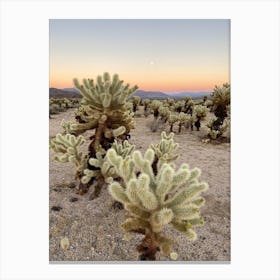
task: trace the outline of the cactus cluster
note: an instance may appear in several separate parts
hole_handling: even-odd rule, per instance
[[[118,201],[124,204],[125,209],[128,211],[128,217],[122,225],[122,227],[128,234],[133,232],[145,235],[141,243],[137,247],[140,260],[155,260],[158,250],[167,256],[171,255],[172,241],[169,237],[164,236],[162,232],[165,226],[171,225],[177,230],[184,233],[188,239],[193,240],[197,237],[193,227],[203,225],[203,218],[200,217],[199,211],[205,200],[199,195],[208,188],[207,182],[199,182],[200,171],[198,168],[190,169],[187,164],[183,164],[177,171],[174,164],[158,161],[156,173],[153,167],[154,161],[159,150],[159,145],[156,152],[150,147],[143,156],[139,151],[134,151],[131,156],[124,159],[116,153],[114,149],[108,150],[107,154],[108,160],[114,167],[119,176],[122,178],[122,182],[114,181],[110,184],[109,189],[111,195]],[[174,136],[163,135],[164,140],[170,141]],[[168,145],[166,141],[162,141],[166,144],[164,149],[168,149]],[[171,150],[176,148],[175,144]]]
[[[112,166],[108,160],[108,159],[107,155],[103,156],[101,153],[97,153],[95,158],[90,158],[88,161],[89,165],[94,167],[96,168],[95,170],[87,169],[84,170],[84,175],[81,180],[83,184],[87,184],[93,177],[95,178],[101,176],[105,179],[105,182],[110,182],[112,178],[116,179],[118,176],[116,172],[114,167]],[[136,146],[132,145],[126,140],[122,142],[117,142],[116,139],[112,145],[112,148],[116,153],[119,156],[123,159],[126,159],[134,151],[135,147]]]
[[[169,117],[171,113],[169,109],[167,108],[169,107],[164,106],[160,106],[158,112],[159,110],[159,115],[161,120],[165,123],[167,122],[168,118]]]
[[[80,102],[80,99],[76,98],[50,98],[49,101],[49,116],[50,118],[52,114],[57,114],[61,112],[65,112],[67,109],[72,108],[78,107]]]
[[[75,87],[78,89],[82,96],[80,108],[76,112],[76,123],[71,123],[63,122],[63,127],[67,133],[73,134],[72,137],[77,136],[89,130],[94,132],[90,138],[91,141],[88,148],[88,154],[86,158],[91,159],[86,164],[85,169],[88,175],[90,175],[101,172],[94,172],[99,168],[89,163],[94,161],[93,158],[99,161],[106,155],[106,151],[111,147],[116,139],[123,141],[129,138],[129,132],[134,126],[132,113],[127,109],[128,99],[137,89],[137,86],[130,88],[129,84],[123,86],[123,81],[119,79],[118,75],[116,74],[111,78],[108,73],[104,73],[103,76],[98,76],[95,83],[92,79],[83,79],[83,84],[80,84],[77,79],[73,80]],[[92,176],[90,181],[88,181],[86,185],[84,185],[85,179],[81,180],[79,187],[85,193],[94,180],[94,176]],[[85,175],[80,174],[80,180]]]

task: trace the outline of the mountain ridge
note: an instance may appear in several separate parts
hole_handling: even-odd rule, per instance
[[[198,92],[188,91],[173,93],[167,93],[159,91],[150,91],[138,90],[131,96],[138,96],[143,99],[147,98],[148,99],[164,99],[168,98],[181,99],[186,98],[184,97],[189,96],[193,99],[198,99],[203,98],[204,95],[208,96],[212,93],[209,91],[200,91]],[[49,88],[49,97],[52,98],[82,98],[82,97],[78,90],[74,88],[64,88],[60,89],[56,88]]]

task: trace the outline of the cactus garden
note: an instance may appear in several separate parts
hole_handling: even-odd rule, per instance
[[[72,82],[83,98],[73,106],[66,100],[51,100],[49,105],[68,104],[66,109],[50,117],[50,261],[230,261],[230,167],[229,161],[230,149],[230,87],[226,84],[214,88],[212,94],[207,98],[195,100],[188,98],[178,100],[170,98],[162,100],[142,99],[134,94],[138,87],[124,83],[117,74],[105,73],[91,79],[84,79],[81,84],[76,78]]]

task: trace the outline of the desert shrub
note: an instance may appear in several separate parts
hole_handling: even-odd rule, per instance
[[[166,123],[171,112],[170,111],[167,107],[161,106],[158,111],[159,111],[159,115],[161,120],[165,123]]]
[[[178,101],[174,104],[175,110],[175,111],[179,113],[183,111],[185,104],[186,103],[182,100],[179,101]]]
[[[165,155],[169,155],[170,149],[165,139],[162,139],[161,154],[162,161],[157,157],[160,155],[150,148],[145,152],[144,156],[138,151],[134,151],[131,156],[124,159],[116,154],[115,149],[110,149],[107,154],[109,162],[113,165],[116,171],[122,179],[122,181],[113,181],[109,187],[110,194],[118,201],[124,204],[127,214],[127,218],[121,226],[127,234],[136,233],[145,235],[141,242],[136,248],[139,253],[139,260],[156,260],[156,253],[162,253],[166,256],[170,256],[172,248],[173,240],[163,234],[164,228],[168,225],[181,232],[190,240],[195,240],[197,236],[193,228],[204,224],[203,218],[199,214],[200,208],[206,200],[200,196],[203,191],[207,190],[208,186],[206,182],[199,182],[200,171],[198,168],[190,169],[188,165],[183,163],[177,171],[172,158],[167,163]],[[164,153],[163,148],[169,150]],[[173,139],[173,134],[168,140]],[[165,133],[165,138],[168,137]],[[157,160],[156,164],[153,163]]]
[[[58,114],[60,111],[60,106],[57,104],[52,104],[50,105],[49,106],[49,114],[50,116],[54,114]]]
[[[201,126],[201,122],[206,116],[209,111],[208,108],[202,105],[198,105],[194,107],[194,122],[195,120],[194,125],[196,126],[197,130],[198,132]]]
[[[183,125],[185,125],[189,120],[189,115],[185,114],[187,113],[180,112],[178,116],[178,133],[180,133]]]
[[[137,86],[130,88],[128,84],[123,87],[123,83],[116,74],[111,78],[107,72],[102,76],[97,76],[96,83],[91,79],[83,79],[83,86],[74,78],[75,87],[79,90],[82,95],[81,107],[79,113],[79,118],[82,120],[74,123],[64,123],[64,127],[67,128],[67,132],[73,134],[71,139],[77,139],[74,135],[78,136],[87,131],[92,131],[91,141],[88,147],[88,154],[83,156],[83,160],[85,161],[84,170],[87,169],[94,171],[100,168],[90,164],[91,159],[95,159],[100,160],[100,156],[105,157],[107,150],[111,148],[115,140],[123,141],[129,138],[129,132],[134,127],[133,120],[131,113],[127,110],[126,106],[128,97],[136,91]],[[78,188],[82,194],[86,192],[96,179],[99,183],[103,176],[98,176],[98,178],[92,177],[85,185],[81,180],[83,176],[82,172],[78,172],[78,177],[80,181]],[[52,139],[50,147],[56,152],[65,154],[73,148],[71,144],[74,140],[70,143],[60,138],[66,146],[69,145],[69,149],[59,149],[58,143]]]
[[[154,119],[157,119],[159,115],[159,108],[160,108],[162,104],[161,102],[157,100],[153,100],[150,105],[151,110],[153,111]]]
[[[224,120],[229,116],[230,102],[230,85],[228,84],[223,84],[223,87],[217,87],[216,85],[212,94],[212,103],[213,101],[212,109],[216,118],[211,120],[208,124],[208,128],[209,128],[207,136],[211,139],[216,139],[222,136],[224,132],[229,125],[229,121],[227,121],[224,125]]]
[[[226,131],[230,128],[230,119],[228,118],[224,119],[223,123],[219,127],[218,129],[214,129],[215,125],[216,121],[217,123],[217,118],[215,117],[213,118],[211,118],[207,124],[208,129],[207,130],[207,134],[209,138],[215,140],[223,136]]]
[[[151,100],[149,99],[144,99],[143,98],[142,103],[144,107],[144,116],[147,117],[148,117],[149,113],[150,113],[149,110],[149,105],[151,102]]]
[[[133,96],[131,100],[133,107],[133,112],[135,113],[137,111],[138,107],[139,103],[140,105],[140,100],[141,100],[139,96]]]
[[[170,126],[170,132],[173,132],[173,128],[174,124],[178,121],[178,115],[174,113],[171,113],[168,118],[168,122]]]
[[[192,115],[193,113],[194,102],[193,101],[191,98],[192,97],[187,96],[185,99],[184,112],[185,113]]]

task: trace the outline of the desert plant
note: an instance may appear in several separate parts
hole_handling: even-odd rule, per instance
[[[86,167],[83,171],[83,176],[80,181],[85,185],[93,179],[97,181],[96,187],[95,188],[93,197],[98,196],[102,186],[103,182],[110,183],[114,179],[121,179],[116,172],[114,167],[109,162],[106,155],[104,157],[102,153],[97,153],[95,158],[89,158],[88,163],[92,168],[90,169]],[[132,145],[126,140],[122,142],[115,141],[112,145],[112,149],[114,149],[117,155],[125,159],[134,151],[135,147],[136,146]]]
[[[178,133],[180,133],[183,125],[187,123],[189,119],[189,115],[185,114],[187,113],[180,112],[178,116]]]
[[[230,119],[228,118],[224,119],[223,123],[217,128],[219,129],[215,129],[215,122],[217,122],[217,117],[210,119],[208,123],[207,124],[208,129],[207,130],[207,134],[209,138],[214,140],[219,138],[223,136],[223,135],[227,130],[230,126]]]
[[[198,132],[201,125],[201,122],[206,116],[209,110],[208,109],[208,108],[202,105],[198,105],[194,107],[194,118],[195,120],[194,125],[196,126],[197,130]]]
[[[228,117],[229,113],[230,101],[230,85],[228,84],[223,84],[223,87],[217,87],[216,85],[212,94],[212,103],[213,101],[212,109],[216,118],[210,122],[209,121],[208,127],[212,132],[208,132],[208,137],[211,139],[215,139],[220,137],[223,133],[227,124],[223,125],[225,118]],[[221,133],[218,131],[221,130]],[[214,136],[215,138],[212,137]]]
[[[205,95],[203,97],[203,102],[204,106],[206,101],[207,101],[208,97],[209,96]]]
[[[167,98],[167,100],[166,101],[169,106],[170,106],[174,105],[175,101],[173,98]]]
[[[147,117],[148,117],[149,113],[149,105],[151,102],[151,100],[149,99],[144,99],[143,98],[142,103],[144,107],[144,116]]]
[[[115,150],[110,149],[107,154],[109,160],[119,175],[123,180],[122,182],[114,181],[109,185],[109,191],[112,197],[123,204],[128,213],[128,217],[122,225],[122,227],[126,233],[135,233],[145,235],[141,242],[136,248],[139,253],[139,260],[156,260],[156,252],[162,252],[165,256],[170,256],[173,241],[162,233],[165,226],[171,225],[177,230],[185,234],[188,239],[192,240],[196,239],[196,232],[191,228],[204,224],[203,218],[199,214],[200,208],[205,202],[204,198],[199,195],[209,187],[206,182],[199,182],[200,171],[197,167],[191,170],[187,164],[182,164],[180,168],[176,171],[175,167],[168,163],[162,163],[158,162],[156,175],[152,168],[155,157],[155,152],[150,147],[143,156],[139,151],[134,151],[131,157],[124,159],[116,154]]]
[[[140,105],[140,100],[141,100],[139,96],[133,96],[131,100],[131,101],[133,105],[133,112],[135,113],[137,111],[138,107],[139,103]]]
[[[159,116],[161,117],[160,119],[165,123],[166,123],[170,114],[171,113],[167,107],[161,106],[158,111],[159,111]]]
[[[173,128],[174,124],[178,121],[178,115],[173,113],[173,114],[171,113],[168,118],[168,122],[170,126],[170,132],[173,132]]]
[[[195,117],[188,114],[187,115],[187,120],[185,122],[185,128],[189,129],[187,128],[190,128],[193,132],[194,121],[195,123],[194,118]]]
[[[213,101],[209,99],[207,99],[204,104],[204,106],[208,107],[206,108],[211,108],[213,104]]]
[[[137,90],[137,86],[130,88],[129,85],[123,86],[123,81],[120,80],[117,74],[114,75],[112,79],[108,73],[104,73],[103,77],[98,75],[96,83],[91,79],[83,79],[83,85],[81,85],[76,78],[74,81],[75,87],[79,90],[82,95],[82,98],[80,112],[80,118],[83,122],[65,124],[69,133],[79,135],[89,130],[94,130],[94,134],[90,138],[91,141],[88,148],[88,158],[96,158],[97,154],[103,157],[105,156],[106,152],[112,145],[115,139],[125,140],[129,137],[129,133],[133,126],[133,119],[131,114],[126,107],[128,97]],[[80,181],[79,188],[84,193],[94,181],[94,177],[85,185]],[[87,162],[85,169],[96,170],[96,167],[92,166]]]
[[[155,144],[151,144],[149,148],[153,150],[155,154],[152,167],[153,169],[154,174],[157,175],[157,171],[159,167],[161,167],[164,163],[168,163],[169,164],[173,167],[175,167],[176,166],[172,163],[179,157],[179,155],[176,151],[179,145],[174,141],[174,133],[171,132],[168,136],[164,130],[161,134],[161,140],[159,143]]]
[[[174,105],[176,112],[180,113],[181,112],[183,111],[185,104],[185,103],[182,99],[181,101],[177,101]]]
[[[59,133],[56,137],[50,140],[50,147],[56,154],[54,157],[55,160],[62,162],[69,162],[74,164],[76,168],[75,179],[79,179],[82,175],[85,168],[87,164],[87,156],[84,156],[81,150],[82,145],[86,142],[85,141],[84,137],[80,135],[80,136],[76,137],[73,135],[69,134],[63,135]]]
[[[192,115],[193,113],[194,102],[193,101],[191,98],[192,97],[187,96],[185,99],[184,112],[189,114]]]
[[[153,111],[154,119],[157,119],[159,115],[159,109],[161,106],[162,105],[160,101],[156,100],[153,100],[150,105],[151,110]]]

